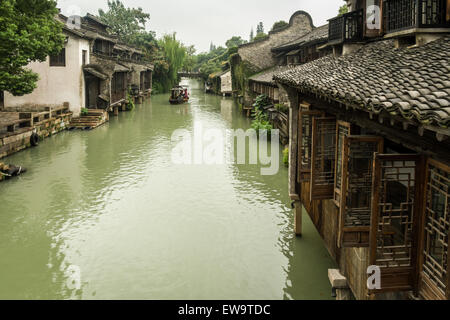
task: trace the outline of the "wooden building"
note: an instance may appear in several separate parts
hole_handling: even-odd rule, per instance
[[[382,1],[349,1],[351,12],[329,21],[329,42],[325,47],[333,48],[333,54],[274,75],[274,79],[288,93],[290,101],[290,195],[295,204],[295,232],[301,236],[302,211],[306,210],[322,237],[330,253],[335,259],[352,295],[358,299],[408,298],[421,299],[450,299],[450,257],[448,253],[450,226],[450,30],[449,0],[388,0]],[[367,281],[373,270],[381,276],[381,286],[368,286]]]

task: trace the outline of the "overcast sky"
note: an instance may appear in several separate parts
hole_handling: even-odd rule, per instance
[[[274,22],[281,20],[287,21],[295,11],[300,10],[308,12],[312,16],[315,27],[325,24],[327,20],[337,15],[339,7],[344,4],[344,0],[183,0],[121,0],[128,7],[142,7],[146,13],[150,13],[151,17],[146,29],[157,31],[158,37],[166,33],[176,32],[180,40],[187,45],[194,44],[198,52],[208,51],[211,42],[217,45],[223,45],[229,38],[236,35],[248,40],[252,26],[256,32],[256,26],[259,21],[263,21],[266,32],[270,30]],[[107,9],[107,0],[58,0],[58,5],[66,15],[77,14],[83,15],[87,12],[97,15],[99,8]]]

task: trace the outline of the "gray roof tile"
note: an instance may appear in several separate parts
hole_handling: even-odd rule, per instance
[[[352,53],[341,57],[327,56],[311,62],[275,74],[274,79],[281,83],[302,89],[302,90],[328,97],[339,102],[351,104],[371,112],[380,112],[384,110],[391,113],[397,113],[408,119],[413,119],[423,123],[442,126],[446,128],[450,127],[450,38],[448,36],[419,47],[396,49],[393,40],[385,40],[371,43],[364,46]]]

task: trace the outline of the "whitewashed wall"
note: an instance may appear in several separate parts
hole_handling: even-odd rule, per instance
[[[37,84],[37,88],[30,94],[17,97],[5,92],[5,108],[30,107],[49,107],[60,106],[68,102],[71,110],[75,116],[79,115],[81,108],[85,107],[85,89],[84,76],[82,68],[82,54],[83,50],[87,50],[87,57],[86,62],[88,65],[90,58],[89,41],[67,34],[69,38],[65,46],[66,50],[66,67],[50,67],[48,56],[46,62],[32,62],[28,67],[39,74],[39,80]]]
[[[232,88],[232,78],[231,71],[228,71],[228,72],[221,76],[221,93],[232,93],[233,89]]]

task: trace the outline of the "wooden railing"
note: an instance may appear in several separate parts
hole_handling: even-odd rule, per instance
[[[447,0],[386,0],[384,3],[384,21],[386,33],[390,33],[415,28],[429,28],[450,27],[450,23],[446,21],[446,12]]]
[[[351,12],[335,18],[329,20],[329,42],[337,43],[350,42],[357,42],[363,40],[363,10],[358,10]]]

